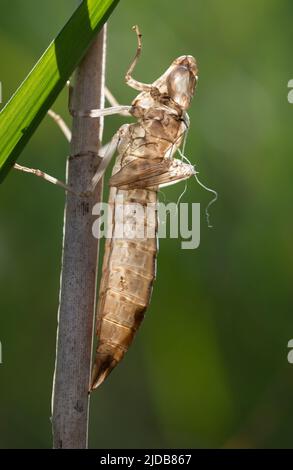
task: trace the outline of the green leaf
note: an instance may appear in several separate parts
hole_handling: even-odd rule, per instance
[[[66,82],[80,61],[96,34],[100,30],[119,0],[83,0],[62,30],[50,45],[7,104],[0,113],[0,181],[3,180],[50,107],[64,86]]]

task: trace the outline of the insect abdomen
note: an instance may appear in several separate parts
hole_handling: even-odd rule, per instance
[[[101,288],[97,316],[97,335],[99,339],[92,379],[92,388],[98,387],[121,360],[128,349],[142,321],[150,300],[153,282],[155,277],[157,244],[156,236],[157,224],[156,210],[154,205],[153,210],[144,211],[144,216],[140,223],[145,227],[152,228],[153,237],[132,238],[118,238],[112,237],[106,244]],[[157,196],[156,191],[148,190],[138,190],[124,191],[118,191],[124,195],[124,204],[135,204],[147,201],[155,204]],[[124,227],[129,236],[133,225],[131,213],[126,213],[123,218]],[[122,222],[115,211],[114,205],[114,215],[113,234]]]

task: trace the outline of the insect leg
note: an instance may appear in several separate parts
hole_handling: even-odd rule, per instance
[[[109,89],[105,86],[104,90],[105,92],[105,97],[109,103],[112,107],[118,107],[122,106],[120,104],[113,95]],[[125,116],[129,116],[129,113],[124,111],[122,111],[118,114]]]
[[[66,139],[70,142],[71,140],[71,132],[69,128],[65,122],[61,117],[60,115],[56,113],[51,109],[50,108],[47,112],[47,113],[54,121],[60,129],[64,135]]]
[[[116,141],[116,135],[120,134],[118,131],[110,142],[102,147],[99,153],[101,157],[104,157],[98,171],[94,177],[92,182],[93,190],[100,179],[117,147],[119,140]],[[30,168],[17,164],[14,164],[14,169],[26,173],[32,174],[39,177],[68,191],[75,194],[75,192],[67,185],[63,182],[39,169]],[[68,141],[71,142],[71,131],[60,115],[49,109],[47,113],[58,126]],[[108,101],[114,105],[109,114],[114,114],[113,109],[121,108],[121,107],[107,88],[105,90]],[[69,104],[71,101],[71,96],[73,87],[68,80],[67,85],[69,89]],[[124,116],[126,111],[122,111]],[[131,108],[122,106],[122,108]]]
[[[112,107],[101,109],[96,109],[82,110],[76,111],[73,106],[72,101],[73,87],[68,80],[67,85],[69,89],[68,108],[71,115],[81,117],[99,117],[117,114],[120,114],[124,116],[130,116],[129,112],[132,106],[121,105],[117,102],[113,96],[105,86],[105,95],[108,100],[112,106]],[[110,100],[110,94],[112,102]]]
[[[61,187],[67,191],[74,193],[74,191],[67,185],[63,182],[38,169],[30,168],[14,163],[14,169],[25,173],[29,173],[39,177],[46,181]],[[70,143],[71,139],[71,132],[69,128],[65,122],[61,117],[61,116],[54,112],[53,110],[49,109],[47,113],[53,120],[58,126],[66,138]]]
[[[146,84],[139,82],[134,79],[133,79],[131,75],[136,65],[141,53],[142,45],[141,38],[142,36],[139,29],[137,25],[135,25],[132,29],[136,32],[138,43],[136,53],[132,62],[125,76],[125,80],[127,85],[139,91],[151,91],[152,87],[152,85],[150,84]]]
[[[105,86],[104,90],[105,94],[105,97],[109,103],[112,107],[116,106],[120,106],[119,102],[118,102],[109,89]]]
[[[112,115],[117,114],[121,114],[125,116],[131,116],[130,112],[131,106],[123,105],[119,105],[121,106],[117,106],[101,109],[93,109],[89,110],[77,111],[70,109],[70,113],[74,116],[85,117],[98,117]]]
[[[55,184],[60,187],[70,192],[74,194],[76,193],[67,185],[61,181],[56,178],[51,176],[44,172],[38,169],[29,168],[15,163],[14,165],[14,169],[27,173],[29,173],[39,177],[50,183]]]
[[[100,164],[96,173],[92,179],[90,187],[88,189],[87,193],[91,193],[95,188],[97,184],[102,177],[105,171],[119,144],[122,137],[127,131],[129,125],[125,124],[115,133],[110,142],[103,147],[98,155],[102,156],[102,160]]]
[[[92,192],[103,175],[111,159],[115,152],[120,140],[121,134],[121,129],[119,129],[114,135],[110,142],[103,146],[99,151],[99,155],[102,159],[101,163],[96,173],[93,178],[90,186],[86,192],[81,195],[86,195]],[[38,169],[29,168],[18,164],[14,164],[14,169],[21,171],[25,173],[29,173],[42,178],[50,183],[55,184],[72,193],[76,194],[70,187],[61,181]]]
[[[60,115],[56,113],[51,109],[49,109],[46,113],[50,116],[60,129],[64,135],[66,139],[70,142],[71,140],[71,131],[65,122]],[[66,84],[69,89],[69,102],[70,102],[72,90],[72,84],[71,86],[69,79],[66,83]]]

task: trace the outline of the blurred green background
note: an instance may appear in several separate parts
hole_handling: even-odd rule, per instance
[[[292,0],[187,0],[166,2],[122,0],[108,23],[107,84],[122,104],[128,104],[136,93],[124,85],[123,77],[135,50],[135,38],[130,26],[139,24],[143,33],[143,53],[134,76],[148,83],[157,78],[177,55],[192,54],[198,59],[200,80],[190,113],[191,125],[186,150],[187,157],[197,166],[201,179],[219,192],[219,202],[210,210],[214,229],[208,229],[203,215],[201,221],[201,244],[197,250],[181,250],[180,240],[160,240],[157,277],[150,308],[135,342],[123,362],[93,396],[91,402],[90,448],[222,447],[277,448],[292,447],[293,393],[293,366],[287,362],[287,343],[293,336],[292,293],[293,265],[292,235],[293,107],[287,100],[287,83],[293,76],[292,47]],[[29,175],[12,172],[0,187],[1,226],[0,231],[0,338],[3,350],[3,363],[0,367],[0,448],[51,448],[50,405],[54,361],[64,199],[62,190]],[[45,2],[13,0],[1,3],[0,72],[5,103],[75,8],[75,0]],[[46,117],[19,159],[20,163],[39,168],[63,179],[68,145],[54,123]],[[211,196],[190,180],[182,202],[201,202],[202,213]],[[105,124],[105,142],[125,120],[121,117],[108,117]],[[64,90],[53,108],[70,121],[67,109],[67,94]],[[163,190],[168,201],[177,201],[184,183]]]

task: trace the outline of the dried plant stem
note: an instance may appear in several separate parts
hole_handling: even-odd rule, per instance
[[[96,292],[98,241],[92,234],[92,225],[93,221],[92,210],[93,205],[102,200],[102,182],[100,182],[92,196],[83,199],[67,192],[64,222],[63,252],[57,339],[55,368],[52,401],[53,448],[87,448],[89,397],[88,393],[90,382],[93,329]],[[97,153],[101,143],[102,131],[102,120],[82,117],[73,117],[71,152],[67,167],[68,183],[76,193],[84,191],[88,186],[97,169],[100,160]],[[88,51],[77,71],[71,106],[77,111],[104,107],[105,44],[106,32],[105,26]]]

